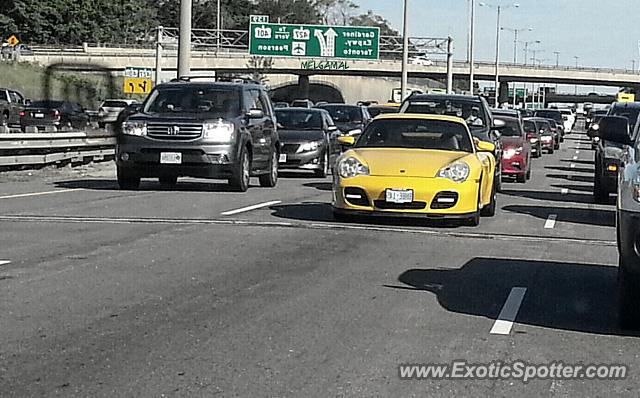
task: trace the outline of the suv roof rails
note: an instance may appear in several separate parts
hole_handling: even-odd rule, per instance
[[[170,80],[170,82],[190,82],[194,80],[199,80],[206,79],[213,80],[216,82],[225,82],[241,84],[255,84],[262,85],[262,83],[253,79],[249,77],[239,76],[225,76],[203,75],[197,75],[193,76],[189,75],[181,76],[181,77]]]

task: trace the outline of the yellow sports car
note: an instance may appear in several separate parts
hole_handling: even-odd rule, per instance
[[[345,147],[352,147],[340,156],[334,169],[333,194],[333,211],[337,220],[352,215],[414,216],[461,219],[474,226],[479,224],[480,216],[494,216],[496,207],[496,190],[494,183],[496,161],[492,153],[495,145],[473,138],[464,120],[456,117],[435,115],[409,114],[385,114],[377,117],[370,123],[356,142],[355,137],[343,136],[337,140]]]

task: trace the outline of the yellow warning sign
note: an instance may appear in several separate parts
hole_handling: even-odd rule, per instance
[[[617,101],[620,102],[634,102],[635,100],[635,95],[631,93],[618,93],[617,96]]]
[[[132,78],[128,77],[124,79],[124,83],[123,90],[125,94],[146,94],[150,93],[153,86],[153,81],[149,78]]]
[[[11,35],[6,41],[9,45],[13,47],[19,44],[20,42],[16,36],[15,35]]]

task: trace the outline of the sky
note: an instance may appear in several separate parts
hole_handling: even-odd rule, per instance
[[[541,59],[543,64],[556,65],[555,51],[560,52],[559,64],[575,66],[575,56],[579,57],[578,62],[580,66],[611,68],[631,68],[633,58],[637,69],[640,65],[638,43],[640,36],[640,24],[637,19],[640,14],[640,0],[580,0],[517,0],[513,2],[496,0],[487,0],[486,3],[506,6],[518,2],[519,8],[502,9],[501,27],[522,29],[519,41],[542,41],[537,46],[539,51],[536,58]],[[468,21],[468,0],[409,0],[409,35],[416,37],[444,37],[452,35],[455,45],[455,60],[466,60]],[[477,61],[493,61],[495,57],[496,9],[477,5],[482,1],[476,0],[476,25],[475,56]],[[388,19],[396,30],[401,31],[403,0],[354,0],[360,7],[360,11],[365,12],[370,9]],[[514,32],[503,30],[501,34],[501,62],[513,62]],[[523,45],[518,43],[518,63],[523,61]]]

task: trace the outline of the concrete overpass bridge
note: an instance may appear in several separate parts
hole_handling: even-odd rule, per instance
[[[303,95],[310,78],[330,82],[345,92],[345,99],[350,100],[357,91],[358,98],[388,100],[391,89],[397,87],[401,72],[401,62],[396,59],[383,59],[375,61],[349,60],[332,60],[284,57],[259,58],[251,56],[243,51],[233,51],[221,52],[196,50],[192,52],[191,66],[194,73],[203,74],[244,74],[255,72],[267,75],[272,82],[279,84],[297,77]],[[539,66],[508,64],[500,64],[501,93],[507,93],[507,83],[520,82],[640,88],[640,75],[627,70]],[[79,64],[78,70],[91,69],[90,64],[118,73],[128,66],[155,68],[155,51],[151,49],[85,47],[79,50],[38,50],[30,55],[23,55],[21,59],[47,66],[58,64]],[[446,61],[434,61],[433,66],[409,65],[409,77],[422,78],[445,81],[447,72]],[[164,51],[161,68],[167,78],[175,75],[177,60],[176,51]],[[478,62],[475,66],[475,79],[493,82],[495,70],[493,63]],[[468,80],[469,64],[462,62],[453,62],[453,80]],[[363,92],[361,85],[375,78],[389,82],[370,94]]]

